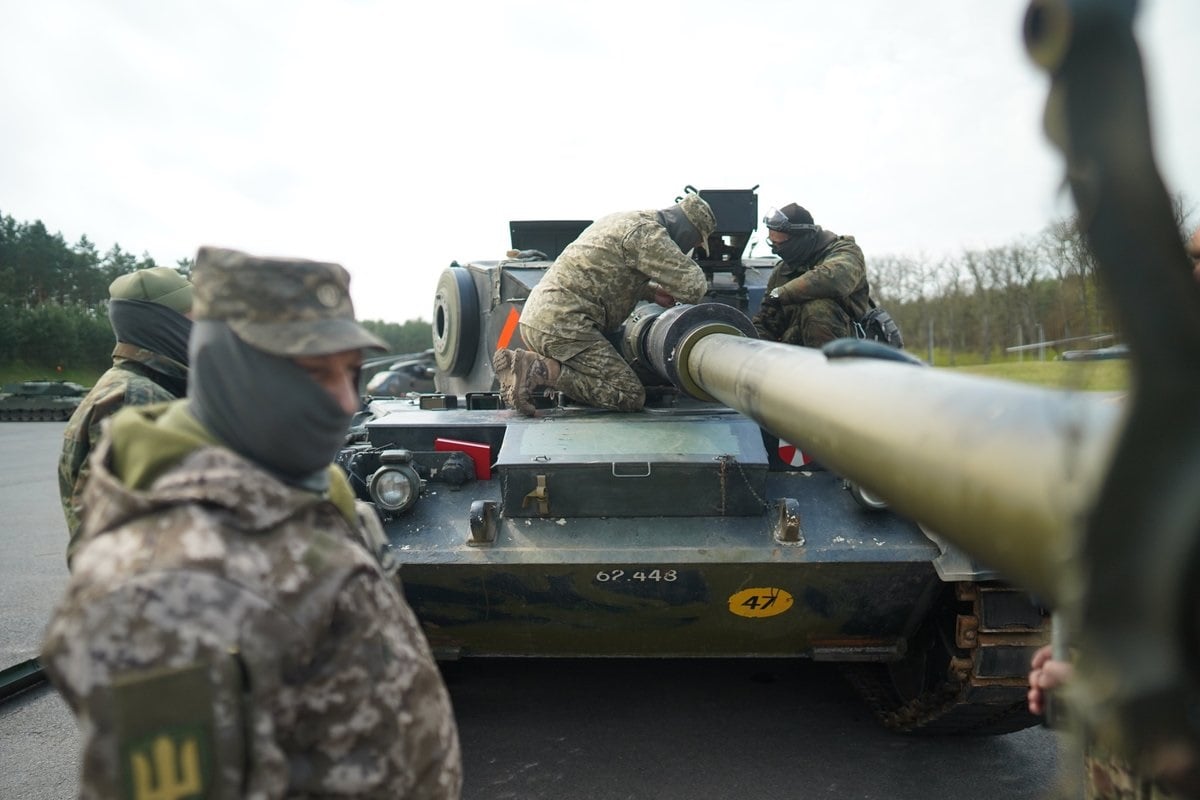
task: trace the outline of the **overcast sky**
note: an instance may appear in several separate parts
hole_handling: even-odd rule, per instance
[[[500,257],[507,248],[510,219],[590,219],[613,211],[668,206],[687,184],[716,189],[759,187],[760,209],[799,201],[830,231],[854,234],[867,254],[942,255],[1030,236],[1071,210],[1061,184],[1061,161],[1044,142],[1039,122],[1048,80],[1027,61],[1019,33],[1026,0],[730,0],[569,2],[556,0],[402,3],[395,0],[105,0],[0,0],[0,211],[20,221],[41,220],[72,243],[85,233],[103,252],[114,244],[169,265],[205,244],[342,262],[353,274],[352,293],[361,318],[397,321],[430,316],[436,278],[450,261]],[[1143,0],[1138,27],[1150,85],[1158,158],[1168,186],[1200,207],[1199,1]]]

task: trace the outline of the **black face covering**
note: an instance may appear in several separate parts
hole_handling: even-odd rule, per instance
[[[811,229],[791,234],[790,238],[780,243],[771,242],[771,250],[791,266],[800,267],[810,267],[830,244],[837,238],[836,234],[823,230],[818,226]]]
[[[680,248],[682,252],[687,253],[701,244],[700,232],[685,215],[681,207],[678,204],[657,212],[657,221],[665,227],[670,237]]]
[[[264,468],[288,484],[319,492],[328,487],[326,469],[344,442],[352,415],[345,413],[329,393],[289,358],[272,355],[243,343],[223,322],[207,320],[196,323],[191,340],[191,376],[188,396],[190,410],[205,427],[229,448]]]
[[[163,355],[186,366],[189,362],[188,353],[188,341],[193,321],[170,308],[154,302],[128,299],[115,299],[110,301],[108,313],[117,341],[125,343]]]

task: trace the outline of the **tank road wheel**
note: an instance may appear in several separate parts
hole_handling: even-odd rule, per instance
[[[930,735],[961,734],[992,735],[1012,732],[1039,724],[1040,719],[1029,713],[1026,706],[1027,676],[1033,651],[1049,641],[1049,616],[1034,604],[1027,593],[998,584],[961,583],[947,586],[900,661],[886,664],[852,664],[846,666],[846,675],[886,727],[899,732]]]
[[[463,377],[470,373],[475,361],[480,330],[480,308],[473,281],[468,270],[458,266],[452,266],[443,271],[437,284],[433,314],[433,340],[436,364],[439,372],[452,377]]]

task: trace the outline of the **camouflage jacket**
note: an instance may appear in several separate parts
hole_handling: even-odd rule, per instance
[[[809,300],[825,298],[836,299],[853,321],[859,321],[870,308],[869,292],[864,255],[852,236],[840,236],[825,251],[816,263],[808,267],[800,267],[781,260],[768,279],[767,292],[781,288],[781,300],[784,305],[801,303]]]
[[[1156,782],[1141,775],[1126,761],[1093,742],[1088,742],[1084,749],[1083,797],[1087,800],[1172,800],[1175,795]]]
[[[384,536],[373,510],[355,501],[344,476],[331,466],[331,490],[324,496],[285,485],[211,439],[181,403],[124,410],[114,416],[92,458],[80,545],[68,587],[48,626],[41,659],[47,673],[79,718],[83,744],[82,797],[140,796],[457,798],[461,787],[461,759],[449,697],[415,616],[363,542]]]
[[[655,211],[636,211],[608,215],[596,221],[565,249],[534,288],[525,304],[521,317],[522,324],[565,339],[592,340],[605,332],[616,331],[632,312],[639,300],[648,299],[647,288],[652,280],[682,303],[696,303],[708,290],[704,273],[695,261],[683,253],[657,220]]]
[[[94,445],[100,440],[102,421],[127,405],[146,405],[174,400],[185,395],[188,370],[186,366],[160,354],[125,343],[118,343],[113,353],[113,366],[103,374],[73,413],[66,428],[58,467],[59,489],[69,536],[67,558],[70,565],[77,542],[83,493],[88,474],[87,458]]]

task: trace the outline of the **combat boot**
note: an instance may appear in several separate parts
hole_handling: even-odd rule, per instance
[[[533,416],[535,411],[531,398],[534,392],[553,386],[558,365],[539,355],[527,350],[500,349],[493,354],[493,367],[500,384],[501,396],[507,406],[515,409],[525,416]]]

